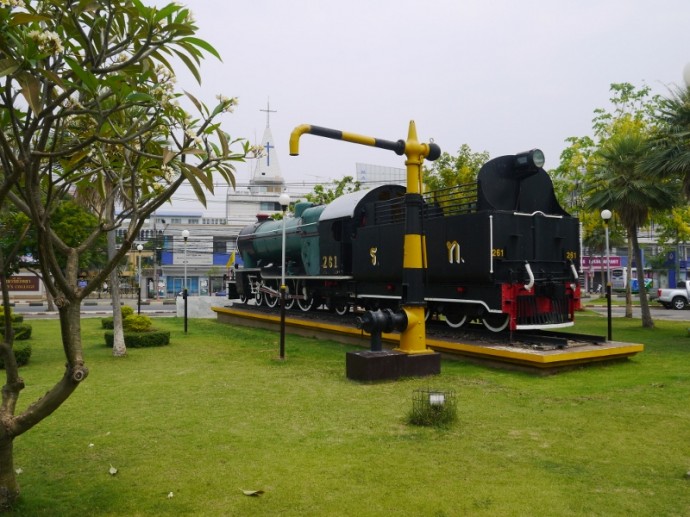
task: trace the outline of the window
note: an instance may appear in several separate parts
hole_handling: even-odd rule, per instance
[[[228,251],[232,245],[231,238],[225,237],[213,236],[213,253],[218,253],[223,254],[228,253]]]
[[[263,201],[261,202],[260,203],[260,210],[271,211],[279,211],[282,209],[281,208],[278,202],[273,202]]]

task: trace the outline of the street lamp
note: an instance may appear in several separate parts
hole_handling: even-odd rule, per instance
[[[281,267],[280,305],[280,350],[279,354],[280,360],[284,360],[285,356],[285,314],[286,292],[285,276],[286,264],[286,211],[290,201],[290,196],[286,193],[282,193],[279,198],[279,203],[281,206],[283,214],[282,227]]]
[[[181,233],[184,240],[184,285],[183,289],[184,311],[184,332],[187,333],[188,327],[188,311],[187,300],[188,296],[187,285],[187,242],[190,234],[189,230],[185,229]]]
[[[607,209],[601,211],[601,217],[604,222],[605,228],[606,263],[607,278],[606,283],[607,311],[608,333],[608,341],[612,340],[612,319],[611,298],[612,294],[610,274],[610,257],[609,234],[609,221],[612,216],[612,212]]]
[[[137,270],[138,284],[138,288],[137,311],[138,316],[141,311],[141,291],[142,287],[141,276],[141,255],[143,248],[143,244],[138,244],[136,248],[138,252],[138,266]]]

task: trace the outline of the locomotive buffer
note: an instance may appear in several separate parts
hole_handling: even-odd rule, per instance
[[[299,138],[303,133],[391,150],[397,154],[406,156],[407,187],[405,198],[405,230],[403,254],[402,303],[400,312],[386,311],[369,311],[360,318],[358,326],[372,335],[372,350],[367,352],[351,352],[347,354],[346,371],[348,378],[359,380],[371,380],[392,379],[404,376],[422,376],[440,374],[440,354],[427,348],[425,322],[424,275],[426,251],[422,230],[422,211],[423,207],[421,165],[425,159],[433,161],[440,157],[441,151],[439,145],[418,142],[415,121],[410,121],[407,140],[389,141],[312,125],[301,125],[295,128],[290,137],[290,156],[299,155]],[[380,350],[380,336],[382,332],[401,331],[400,347],[392,351]]]

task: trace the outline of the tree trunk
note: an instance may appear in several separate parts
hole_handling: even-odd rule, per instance
[[[630,280],[632,277],[631,273],[634,244],[636,241],[636,228],[627,228],[628,236],[628,264],[626,270],[626,277],[625,294],[626,298],[625,315],[626,318],[632,318],[633,316],[632,299],[631,284]]]
[[[0,439],[0,512],[6,512],[10,510],[15,502],[19,495],[19,486],[16,479],[16,474],[13,462],[13,437],[3,436]]]
[[[642,326],[646,328],[654,328],[655,325],[651,315],[644,279],[645,279],[642,258],[642,254],[637,236],[637,232],[635,232],[633,239],[633,248],[635,256],[635,260],[637,265],[637,275],[639,290]]]
[[[26,432],[54,412],[69,397],[88,374],[88,370],[84,365],[82,350],[80,322],[80,300],[70,303],[62,297],[57,297],[56,302],[59,308],[62,340],[67,362],[65,374],[47,393],[30,405],[19,415],[14,414],[19,395],[24,386],[23,380],[18,375],[15,361],[7,362],[11,349],[10,345],[9,353],[2,352],[6,361],[7,383],[2,387],[2,404],[0,408],[0,511],[7,511],[18,497],[19,489],[13,464],[13,439]],[[3,350],[8,343],[2,343]]]
[[[114,335],[112,356],[119,357],[125,356],[127,352],[124,337],[121,308],[119,282],[117,268],[114,268],[110,273],[109,277],[111,289],[111,296],[113,312],[113,329]],[[110,230],[107,235],[108,259],[112,261],[116,253],[115,230]]]
[[[56,310],[55,304],[52,295],[48,289],[47,288],[45,289],[47,304],[47,311],[51,312],[55,312]]]

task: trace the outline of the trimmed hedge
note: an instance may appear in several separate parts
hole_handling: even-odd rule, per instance
[[[21,314],[17,314],[13,312],[11,314],[11,319],[12,323],[22,323],[24,320],[24,316]],[[4,312],[0,306],[0,325],[4,320]]]
[[[134,315],[134,311],[132,307],[124,305],[120,308],[122,316],[123,322],[124,327],[124,321],[130,316]],[[111,316],[109,317],[101,318],[101,325],[103,329],[108,329],[112,330],[114,328],[113,317]]]
[[[157,331],[144,332],[124,332],[124,336],[125,346],[129,348],[138,348],[162,346],[168,345],[170,340],[170,331]],[[112,348],[114,343],[114,331],[110,330],[106,330],[104,334],[105,338],[106,346]]]
[[[32,353],[32,349],[31,345],[27,343],[22,344],[13,346],[13,350],[18,366],[22,366],[27,365],[29,361]],[[0,357],[0,369],[5,369],[4,361]]]
[[[32,326],[29,324],[14,324],[13,327],[14,333],[14,337],[15,341],[26,340],[30,339],[32,334]],[[4,337],[4,326],[0,325],[0,335]]]

